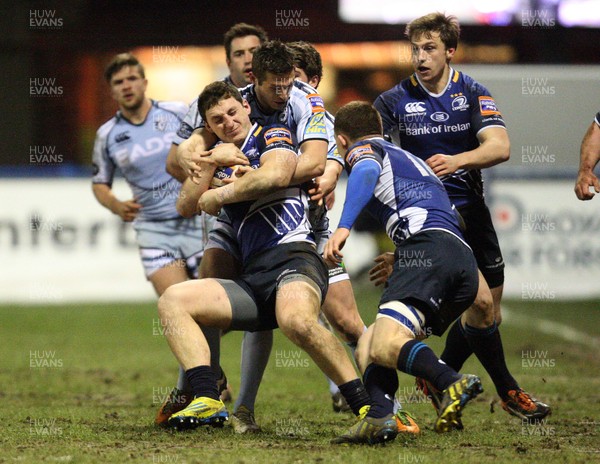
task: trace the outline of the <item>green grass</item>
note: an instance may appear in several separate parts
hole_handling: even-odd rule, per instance
[[[230,427],[181,433],[156,429],[152,424],[158,402],[176,380],[177,365],[157,327],[156,305],[150,303],[36,307],[0,306],[0,418],[2,425],[0,462],[61,462],[84,463],[98,462],[173,463],[346,463],[527,462],[537,463],[588,462],[600,459],[600,423],[596,418],[600,404],[600,363],[597,351],[584,344],[567,342],[563,338],[506,321],[501,330],[509,367],[523,387],[554,406],[554,413],[546,423],[533,427],[522,426],[519,420],[502,411],[489,378],[472,357],[462,371],[481,375],[486,392],[470,404],[463,417],[466,430],[438,436],[432,429],[434,410],[414,389],[411,377],[400,375],[400,392],[406,400],[405,407],[416,415],[423,431],[418,439],[401,437],[386,447],[333,447],[328,441],[354,422],[350,416],[333,413],[325,380],[309,357],[276,333],[274,350],[257,400],[256,415],[265,432],[255,436],[235,436]],[[506,301],[511,311],[531,317],[555,321],[596,337],[600,323],[599,302],[538,302]],[[222,361],[234,390],[239,384],[239,350],[241,334],[233,333],[223,338]],[[379,292],[366,286],[357,290],[359,307],[367,324],[373,321]],[[297,367],[278,367],[276,358],[293,354],[303,360]],[[545,367],[527,367],[523,354],[532,351]],[[433,338],[427,342],[440,354],[443,341]]]

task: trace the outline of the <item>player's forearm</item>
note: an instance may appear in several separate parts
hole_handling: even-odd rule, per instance
[[[325,170],[327,159],[327,142],[319,140],[305,142],[301,147],[301,152],[292,180],[293,185],[307,182],[317,177],[322,176]]]
[[[592,172],[600,159],[600,128],[594,121],[588,129],[582,141],[580,152],[580,161],[579,172]]]
[[[198,208],[198,201],[203,193],[209,189],[210,181],[207,182],[204,178],[200,180],[200,184],[196,184],[192,180],[188,178],[184,182],[178,196],[176,207],[178,213],[185,218],[189,218],[199,213]]]
[[[178,145],[172,144],[167,157],[166,166],[166,172],[181,183],[182,183],[186,180],[187,176],[184,171],[179,164],[177,160],[177,151]]]
[[[291,172],[283,169],[266,169],[262,167],[246,174],[232,183],[217,189],[217,193],[222,204],[228,204],[246,201],[256,200],[277,190],[288,187],[292,181]]]
[[[510,143],[508,139],[502,140],[490,139],[481,144],[477,149],[470,151],[454,155],[459,163],[458,169],[481,169],[491,167],[506,161],[510,158]]]
[[[118,198],[113,194],[111,187],[105,184],[92,184],[92,188],[94,195],[97,200],[101,205],[109,210],[116,215],[116,207],[119,202]]]

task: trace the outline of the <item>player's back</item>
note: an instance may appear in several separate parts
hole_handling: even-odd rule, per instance
[[[430,229],[441,229],[462,237],[456,214],[445,190],[441,182],[424,162],[415,156],[380,137],[363,140],[351,147],[347,156],[347,163],[351,169],[361,161],[369,159],[380,164],[381,170],[372,198],[367,207],[372,214],[377,217],[390,237],[396,244],[420,231]]]

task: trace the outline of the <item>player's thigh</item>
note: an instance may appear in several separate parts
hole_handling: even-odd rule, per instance
[[[185,262],[182,260],[176,260],[152,273],[148,278],[152,284],[158,296],[162,295],[166,289],[172,285],[186,281],[188,277]]]
[[[277,321],[280,328],[284,330],[288,328],[296,330],[300,329],[308,323],[317,322],[321,301],[321,292],[317,285],[308,278],[299,275],[298,278],[289,281],[279,286],[276,295],[276,304],[275,308]]]
[[[189,280],[170,287],[166,290],[160,300],[159,309],[162,315],[167,315],[173,312],[188,314],[201,325],[225,328],[229,327],[232,317],[232,308],[227,292],[220,282],[214,279],[202,279],[198,280]]]
[[[225,250],[220,248],[210,248],[205,250],[200,264],[199,273],[200,279],[207,278],[234,279],[238,277],[240,272],[240,263],[235,257]]]

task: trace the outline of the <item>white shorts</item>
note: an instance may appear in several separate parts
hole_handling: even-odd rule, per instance
[[[184,260],[189,278],[197,278],[197,270],[204,251],[209,229],[211,228],[215,218],[205,215],[188,218],[183,218],[161,221],[136,221],[133,225],[136,232],[136,236],[143,267],[147,279],[160,269],[178,260]]]

